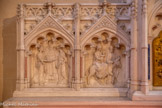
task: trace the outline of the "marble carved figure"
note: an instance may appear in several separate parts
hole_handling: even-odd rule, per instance
[[[67,84],[68,79],[67,79],[66,75],[67,77],[66,73],[67,74],[66,70],[67,72],[66,68],[67,70],[66,66],[67,62],[67,58],[65,53],[63,49],[64,47],[64,45],[62,44],[58,47],[60,47],[59,51],[58,64],[57,65],[59,77],[58,80],[60,81],[57,81],[61,84]]]
[[[67,86],[68,84],[68,60],[69,60],[66,53],[67,52],[69,53],[70,52],[68,48],[67,51],[66,51],[65,45],[59,41],[60,38],[57,39],[47,34],[47,37],[42,39],[40,43],[39,41],[38,44],[34,46],[33,47],[31,50],[32,53],[31,58],[31,78],[32,86],[35,87],[46,87],[51,86],[55,87],[60,86]]]
[[[117,43],[114,43],[112,38],[111,36],[102,38],[102,36],[100,37],[94,38],[93,37],[92,42],[94,42],[86,52],[85,59],[87,61],[84,61],[89,63],[91,65],[86,65],[87,73],[86,72],[87,78],[87,87],[110,87],[115,86],[118,82],[118,77],[121,72],[122,67],[120,57],[122,56],[121,53],[117,53],[113,50],[117,50],[117,52],[120,52],[121,49],[114,45]],[[92,56],[89,56],[90,55]]]

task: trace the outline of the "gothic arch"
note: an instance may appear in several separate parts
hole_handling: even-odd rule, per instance
[[[161,28],[162,28],[161,25],[162,27],[162,24],[157,23],[157,21],[155,21],[157,15],[162,13],[161,12],[160,10],[162,9],[162,1],[160,0],[159,1],[158,0],[150,13],[148,20],[148,24],[149,34],[150,37],[151,35],[152,39],[156,37],[158,33],[162,30]]]
[[[62,37],[63,38],[68,41],[71,47],[73,48],[74,44],[73,40],[74,42],[74,40],[67,37],[65,34],[58,30],[54,28],[46,28],[40,31],[36,32],[35,32],[27,36],[26,35],[24,42],[25,40],[25,47],[28,48],[28,46],[29,46],[33,43],[31,43],[33,39],[35,39],[39,37],[40,35],[41,34],[45,32],[55,32],[61,35]]]
[[[86,33],[82,35],[81,40],[81,47],[85,45],[86,41],[88,41],[88,39],[89,39],[94,35],[99,32],[104,31],[108,31],[112,33],[117,36],[117,37],[121,39],[121,41],[123,41],[125,45],[129,47],[130,45],[130,38],[123,30],[118,27],[116,23],[112,20],[111,19],[108,15],[105,15],[103,16],[89,29]]]
[[[121,33],[121,32],[113,30],[113,29],[108,28],[104,27],[105,28],[101,28],[83,37],[82,36],[81,43],[81,47],[84,47],[87,41],[91,38],[96,34],[100,32],[108,32],[112,34],[120,40],[122,40],[120,41],[128,47],[130,47],[130,43],[129,39],[125,38]]]
[[[26,46],[30,43],[31,40],[35,38],[35,36],[36,36],[46,31],[50,31],[50,30],[58,33],[63,36],[66,40],[68,40],[72,47],[73,47],[74,40],[74,36],[67,31],[66,30],[63,26],[60,26],[62,25],[58,23],[51,15],[47,15],[38,25],[36,25],[34,29],[26,35],[24,39],[25,43],[25,47]]]

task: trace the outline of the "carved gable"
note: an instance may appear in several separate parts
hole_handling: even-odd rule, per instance
[[[115,33],[116,34],[122,39],[127,43],[125,44],[129,44],[130,42],[130,38],[121,28],[117,26],[117,22],[116,24],[113,20],[112,21],[108,15],[106,15],[102,16],[90,29],[88,29],[86,33],[82,35],[81,39],[83,43],[86,41],[86,37],[87,38],[95,33],[99,32],[100,31],[107,30]]]
[[[49,30],[54,30],[55,32],[55,30],[62,33],[63,34],[67,37],[68,37],[68,38],[72,43],[74,40],[74,38],[72,34],[71,34],[67,31],[66,30],[62,25],[58,23],[59,22],[55,20],[51,15],[47,15],[46,18],[44,18],[38,25],[37,24],[31,32],[30,30],[30,33],[25,36],[25,40],[29,41],[27,40],[29,39],[30,41],[33,37],[34,39],[34,34],[40,32],[40,31]]]

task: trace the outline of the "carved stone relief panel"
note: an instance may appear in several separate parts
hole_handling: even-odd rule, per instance
[[[125,87],[126,85],[127,78],[125,77],[127,73],[126,72],[126,68],[124,64],[126,63],[125,55],[124,54],[125,50],[125,46],[120,43],[116,36],[111,33],[103,32],[97,34],[91,38],[87,44],[85,45],[83,54],[84,56],[84,68],[85,78],[84,76],[85,87]]]
[[[28,54],[30,52],[29,56],[30,66],[30,75],[30,79],[31,87],[68,87],[69,85],[69,79],[71,59],[71,47],[69,44],[61,35],[54,32],[47,32],[40,34],[37,38],[33,40],[31,45],[30,46]]]

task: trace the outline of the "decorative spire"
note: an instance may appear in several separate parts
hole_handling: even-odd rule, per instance
[[[103,15],[106,15],[108,13],[106,12],[107,6],[110,4],[106,1],[108,0],[104,0],[102,4],[103,10]]]

